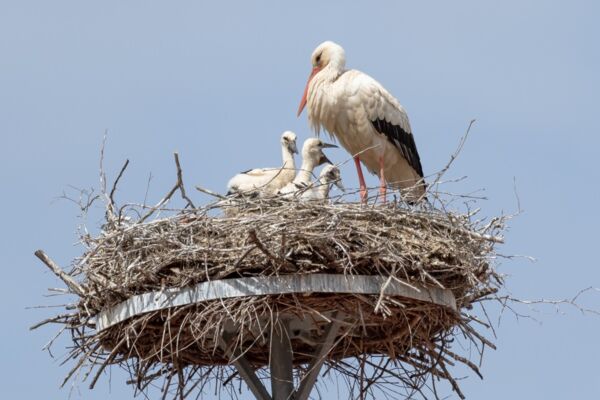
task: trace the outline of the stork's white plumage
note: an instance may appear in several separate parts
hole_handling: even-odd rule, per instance
[[[296,174],[295,163],[293,155],[298,153],[296,144],[297,136],[294,132],[287,131],[282,134],[281,139],[283,166],[279,168],[262,168],[252,169],[238,174],[231,178],[228,184],[228,194],[236,193],[270,195],[274,194],[293,180]]]
[[[311,57],[313,68],[305,89],[298,111],[298,116],[306,105],[311,128],[318,133],[322,127],[338,139],[342,145],[354,158],[359,178],[362,202],[366,202],[367,192],[360,164],[364,163],[368,170],[380,176],[380,191],[385,202],[386,183],[400,190],[407,201],[415,202],[424,196],[425,187],[420,159],[406,112],[397,100],[378,82],[361,71],[345,69],[345,53],[342,47],[330,41],[326,41],[317,47]]]
[[[338,147],[334,145],[326,143],[317,138],[309,138],[304,142],[302,150],[302,166],[293,180],[279,191],[279,194],[285,195],[290,197],[297,192],[302,192],[306,190],[311,186],[313,174],[313,170],[320,165],[327,163],[331,163],[323,152],[324,148]]]
[[[341,174],[339,168],[334,165],[329,164],[324,166],[319,175],[319,179],[313,184],[311,188],[302,194],[301,199],[304,200],[325,200],[329,198],[329,193],[333,185],[336,185],[340,190],[344,191],[344,188],[341,182]]]

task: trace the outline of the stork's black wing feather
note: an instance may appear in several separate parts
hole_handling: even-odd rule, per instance
[[[399,125],[395,125],[385,120],[379,119],[371,121],[371,122],[376,130],[380,133],[385,135],[390,142],[398,149],[411,167],[423,178],[423,172],[421,163],[414,139],[413,135],[403,129]]]

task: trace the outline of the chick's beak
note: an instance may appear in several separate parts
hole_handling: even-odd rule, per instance
[[[338,148],[338,146],[333,144],[325,143],[323,143],[321,147],[324,148]]]

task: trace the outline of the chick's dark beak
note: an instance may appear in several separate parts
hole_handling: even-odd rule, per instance
[[[325,143],[323,143],[321,147],[324,148],[338,148],[338,146],[333,144]]]
[[[291,142],[289,147],[291,152],[293,153],[291,154],[297,154],[299,153],[297,147],[296,143],[295,142]]]

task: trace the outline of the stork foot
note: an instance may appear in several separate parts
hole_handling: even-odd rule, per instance
[[[366,204],[367,202],[368,194],[367,190],[366,185],[362,171],[361,165],[360,164],[360,160],[358,156],[354,156],[355,165],[356,167],[359,180],[359,181],[361,204]]]
[[[379,169],[380,185],[379,191],[380,195],[382,204],[386,204],[387,202],[386,193],[387,195],[387,184],[384,173],[384,160],[383,155],[379,157],[379,163],[380,171]]]
[[[387,202],[387,187],[386,185],[382,185],[379,189],[379,192],[382,204],[386,204]]]
[[[368,192],[366,188],[367,187],[361,187],[360,190],[360,194],[361,204],[367,204],[368,196]]]

